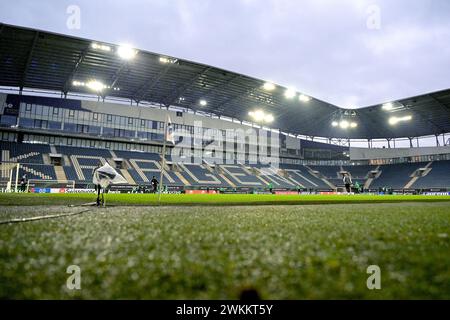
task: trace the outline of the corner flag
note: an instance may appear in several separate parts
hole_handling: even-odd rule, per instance
[[[113,168],[107,163],[104,166],[98,169],[94,172],[93,182],[95,185],[99,185],[103,188],[107,188],[109,185],[114,184],[128,184],[127,180],[122,176]]]

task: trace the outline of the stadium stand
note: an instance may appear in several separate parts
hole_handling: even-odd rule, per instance
[[[219,174],[209,171],[204,165],[196,164],[181,164],[180,166],[183,170],[182,175],[189,183],[192,186],[196,186],[200,187],[207,186],[223,188],[228,187],[233,187],[222,178]]]
[[[371,189],[384,188],[384,187],[396,189],[403,189],[408,183],[412,178],[412,175],[420,168],[425,166],[427,164],[419,163],[404,163],[401,164],[384,165],[380,167],[381,175],[376,179],[374,181],[371,186]]]
[[[241,165],[219,165],[219,170],[237,186],[240,187],[249,187],[260,188],[265,186],[266,184],[261,180],[247,168]]]
[[[47,145],[35,144],[31,144],[23,143],[21,144],[9,142],[0,142],[0,150],[2,150],[2,161],[7,161],[20,163],[37,164],[44,164],[43,154],[50,154],[50,147]]]
[[[56,180],[56,176],[54,168],[52,165],[35,165],[25,164],[20,166],[19,173],[19,177],[21,177],[26,174],[28,181],[29,179],[44,180]],[[16,168],[13,171],[13,176],[15,176],[16,172]]]
[[[301,187],[309,189],[330,189],[330,186],[326,184],[323,180],[313,175],[307,167],[299,165],[290,165],[284,164],[280,166],[288,175],[289,179]]]
[[[340,186],[343,184],[342,179],[342,175],[340,174],[341,170],[341,167],[337,166],[310,166],[311,169],[320,173],[324,178],[335,186]]]
[[[375,166],[371,166],[361,165],[359,166],[343,166],[342,168],[344,172],[349,172],[352,178],[353,179],[362,180],[366,180],[370,172],[376,168]]]
[[[149,160],[160,161],[162,157],[158,154],[146,153],[142,152],[130,151],[114,151],[115,155],[120,158],[127,159],[136,159]]]
[[[164,183],[168,186],[191,188],[236,188],[267,189],[270,184],[274,189],[293,190],[299,188],[311,190],[331,190],[337,187],[342,187],[341,172],[349,172],[354,180],[363,185],[376,166],[363,165],[359,166],[310,166],[287,164],[281,164],[279,168],[262,165],[225,164],[219,165],[184,163],[175,163],[168,155]],[[114,166],[116,161],[121,163],[117,167],[126,178],[131,185],[148,185],[153,176],[159,177],[162,164],[160,154],[131,151],[112,151],[104,149],[84,148],[23,143],[7,142],[1,142],[1,163],[21,163],[19,175],[27,174],[28,179],[58,180],[57,169],[61,167],[67,180],[74,180],[78,186],[85,186],[92,183],[92,172],[99,162],[107,162]],[[379,173],[370,186],[370,191],[385,187],[395,189],[417,189],[450,188],[450,161],[435,161],[437,162],[406,163],[379,166]],[[65,160],[62,166],[53,166],[47,162],[52,151],[58,152]],[[3,180],[9,177],[3,176]]]
[[[415,188],[423,189],[444,188],[448,188],[450,185],[450,161],[440,161],[431,163],[431,170],[426,176],[422,177],[415,182],[412,187]]]
[[[67,179],[68,180],[72,180],[76,181],[77,184],[84,183],[87,181],[81,181],[78,176],[74,168],[69,166],[64,166],[63,169],[66,175]]]
[[[287,189],[292,189],[297,187],[299,183],[292,182],[294,181],[288,179],[288,177],[283,177],[279,172],[278,168],[262,166],[254,166],[253,168],[249,167],[255,171],[262,181],[263,179],[266,185],[271,184],[274,188]]]
[[[92,148],[80,148],[76,147],[60,146],[56,146],[56,149],[58,153],[63,154],[69,156],[76,155],[74,156],[85,157],[102,157],[105,159],[110,158],[112,157],[111,153],[107,150],[106,149]]]

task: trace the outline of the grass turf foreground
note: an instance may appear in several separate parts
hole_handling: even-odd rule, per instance
[[[351,204],[364,203],[420,202],[435,202],[448,201],[450,205],[450,196],[432,196],[410,195],[269,195],[247,194],[223,194],[197,195],[175,194],[166,194],[161,196],[161,204],[165,206],[175,206],[204,205],[217,206],[246,205],[291,205],[314,204],[332,204],[347,203]],[[24,206],[45,205],[78,205],[89,202],[95,201],[97,195],[91,194],[0,194],[0,206],[20,205]],[[107,205],[148,206],[153,206],[158,205],[158,195],[150,194],[107,194],[105,197]]]
[[[307,206],[165,207],[131,207],[96,209],[79,216],[0,226],[0,298],[67,299],[237,299],[243,289],[256,289],[263,299],[382,299],[450,299],[450,203],[409,203],[377,204],[336,204]],[[58,206],[15,207],[0,207],[2,217],[13,218],[50,214],[75,212],[81,209]],[[66,288],[67,276],[66,270],[69,265],[78,265],[81,269],[81,290],[71,291]],[[369,275],[365,272],[370,264],[381,267],[381,290],[370,291],[365,284]]]

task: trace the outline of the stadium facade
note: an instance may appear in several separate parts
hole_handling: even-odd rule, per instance
[[[149,52],[35,30],[0,24],[0,113],[1,179],[3,187],[24,174],[36,183],[73,181],[79,189],[92,186],[92,171],[98,164],[107,162],[119,170],[130,184],[119,189],[129,192],[131,187],[148,185],[150,180],[161,172],[165,125],[169,118],[175,134],[175,144],[170,144],[165,155],[164,185],[177,192],[335,192],[342,189],[342,174],[347,173],[367,191],[377,192],[381,189],[390,189],[394,192],[448,192],[450,188],[450,89],[355,110],[341,108],[288,88],[220,69]],[[421,136],[434,137],[435,147],[418,147]],[[375,139],[385,139],[389,148],[372,148]],[[395,148],[399,138],[407,139],[411,148]],[[352,143],[357,140],[367,142],[368,148],[353,147]]]

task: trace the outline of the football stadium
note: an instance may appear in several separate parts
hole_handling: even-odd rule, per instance
[[[450,299],[450,89],[354,109],[342,108],[291,88],[216,67],[128,46],[0,23],[0,299],[239,299],[246,296],[268,299]],[[74,272],[82,276],[70,286],[69,279]]]

